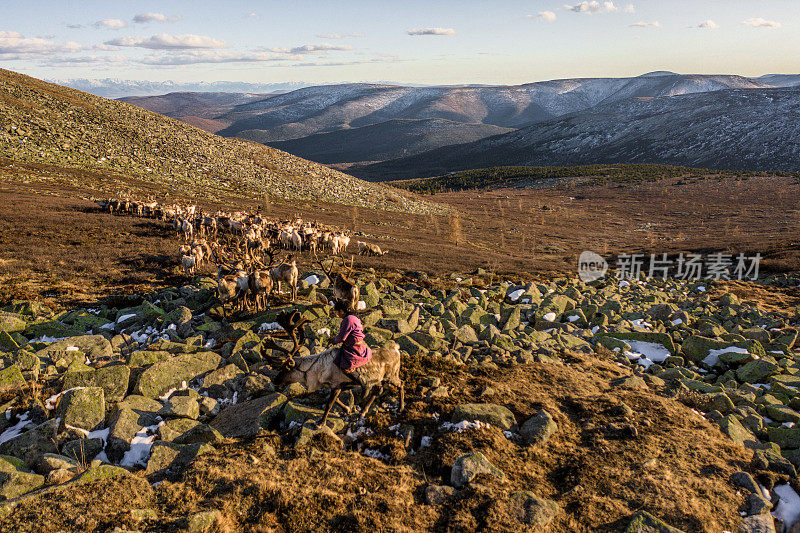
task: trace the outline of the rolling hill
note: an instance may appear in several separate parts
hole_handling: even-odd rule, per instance
[[[291,200],[318,200],[388,209],[427,212],[444,208],[414,200],[392,189],[367,183],[329,168],[263,145],[239,139],[225,139],[163,116],[123,102],[106,99],[39,80],[0,68],[0,158],[23,164],[42,164],[65,169],[76,169],[102,176],[101,182],[108,193],[115,194],[130,190],[133,184],[151,184],[169,188],[174,196],[186,198],[205,197],[227,191],[254,198],[276,197]]]
[[[756,90],[728,90],[649,99],[629,99],[596,107],[500,135],[469,143],[442,148],[417,155],[362,167],[352,167],[349,172],[367,179],[380,180],[432,176],[465,169],[513,165],[568,165],[610,163],[656,163],[706,168],[741,170],[800,170],[800,89],[760,89]]]
[[[497,126],[482,124],[471,124],[438,119],[393,119],[378,124],[313,135],[294,140],[271,142],[266,142],[268,145],[313,161],[328,164],[367,161],[382,161],[415,154],[439,147],[481,139],[490,136],[505,133],[513,130]],[[260,142],[258,130],[242,131],[238,136]]]

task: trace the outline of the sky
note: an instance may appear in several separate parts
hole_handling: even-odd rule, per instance
[[[456,0],[235,1],[190,1],[0,0],[0,67],[47,79],[102,78],[188,82],[241,81],[255,83],[305,82],[314,83],[393,81],[414,84],[517,84],[559,78],[633,76],[656,70],[701,74],[739,74],[800,73],[800,0],[633,0],[629,2],[559,0]]]

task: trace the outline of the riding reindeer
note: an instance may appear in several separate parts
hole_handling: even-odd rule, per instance
[[[338,399],[342,390],[355,387],[356,383],[334,363],[339,348],[332,348],[319,354],[306,356],[296,356],[301,344],[304,340],[303,326],[308,320],[296,311],[280,313],[276,320],[288,334],[294,344],[292,350],[279,345],[272,337],[267,337],[262,344],[261,351],[262,357],[279,368],[279,375],[272,381],[279,386],[297,383],[303,384],[310,393],[325,387],[331,390],[331,395],[319,425],[324,425],[334,404],[340,405],[349,414],[349,408]],[[382,392],[384,383],[390,383],[398,389],[400,411],[404,410],[405,395],[403,382],[400,378],[401,358],[398,343],[389,341],[381,347],[373,349],[371,360],[361,367],[361,375],[366,383],[366,388],[363,392],[366,403],[360,416],[362,420],[366,417],[372,405]],[[275,351],[285,354],[283,358],[274,356]]]

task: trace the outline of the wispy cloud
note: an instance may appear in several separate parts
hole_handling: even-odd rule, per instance
[[[255,12],[251,12],[247,14],[246,13],[245,18],[252,19],[260,19],[261,17],[261,15]]]
[[[316,54],[332,51],[346,51],[353,50],[353,47],[348,45],[334,45],[326,43],[322,43],[320,44],[313,44],[294,47],[271,47],[273,48],[260,47],[255,49],[256,52],[270,52],[274,53],[295,55]]]
[[[52,67],[81,67],[108,68],[128,65],[129,59],[123,56],[91,55],[89,56],[65,57],[52,57],[44,61],[44,65]]]
[[[641,22],[637,22],[630,25],[631,27],[642,28],[659,28],[662,26],[661,25],[659,21],[655,21],[651,22],[639,21]]]
[[[123,37],[107,41],[103,44],[124,47],[134,47],[158,50],[206,49],[215,49],[226,48],[227,44],[224,41],[204,36],[192,35],[180,35],[159,34],[148,37]]]
[[[326,34],[317,34],[316,37],[318,38],[332,40],[337,40],[349,38],[361,38],[366,36],[362,33],[345,33],[341,34],[337,33],[328,33]]]
[[[718,29],[719,25],[712,20],[706,20],[697,25],[696,27],[700,29]]]
[[[80,29],[84,27],[82,24],[66,24],[66,27],[69,29]]]
[[[533,15],[526,15],[526,18],[543,20],[549,22],[554,22],[557,18],[556,14],[551,11],[543,11]]]
[[[182,18],[179,16],[168,17],[164,14],[160,13],[154,13],[148,12],[135,15],[133,21],[136,23],[147,23],[152,22],[171,23],[179,21]]]
[[[429,28],[417,29],[407,31],[407,35],[417,36],[426,35],[447,36],[456,34],[455,29],[449,28],[431,27],[433,28]]]
[[[176,66],[207,63],[212,63],[216,64],[225,63],[248,63],[278,61],[285,61],[289,59],[301,60],[302,56],[287,56],[278,54],[260,53],[241,53],[229,51],[213,50],[195,50],[193,51],[188,51],[177,54],[153,54],[142,58],[139,62],[143,64],[157,66]]]
[[[751,18],[742,22],[741,24],[753,27],[764,28],[781,28],[781,23],[776,21],[772,21],[766,20],[763,18],[759,17],[757,18]]]
[[[104,19],[98,21],[93,24],[95,28],[106,29],[122,29],[127,27],[129,25],[124,20],[118,19]]]
[[[593,14],[614,12],[621,11],[627,13],[631,13],[635,12],[635,8],[631,3],[622,8],[614,4],[614,1],[607,1],[601,2],[594,0],[591,1],[584,1],[574,5],[564,5],[564,9],[572,12]]]

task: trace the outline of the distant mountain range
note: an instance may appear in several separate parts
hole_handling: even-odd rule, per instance
[[[763,91],[800,86],[800,75],[770,75],[754,78],[731,75],[685,75],[661,71],[630,78],[581,78],[546,81],[514,86],[451,86],[423,87],[377,84],[346,84],[306,87],[279,94],[214,92],[196,93],[180,92],[142,98],[126,98],[122,100],[178,119],[223,136],[233,136],[258,141],[315,161],[330,164],[365,164],[403,158],[403,162],[380,164],[354,171],[374,179],[391,177],[380,172],[425,160],[424,152],[454,145],[478,142],[483,138],[505,133],[510,136],[542,124],[556,123],[562,118],[579,116],[584,113],[591,117],[601,110],[621,112],[638,102],[738,90]],[[404,168],[404,176],[417,175],[430,165],[424,164],[420,169]],[[754,156],[741,163],[752,164],[761,157]],[[688,119],[696,110],[682,109]],[[649,157],[646,151],[636,156],[644,161]],[[610,157],[613,152],[605,146],[603,155]],[[727,159],[732,167],[737,165],[734,157]],[[616,128],[607,133],[616,136]]]
[[[541,166],[616,163],[658,163],[715,169],[800,171],[800,88],[786,89],[727,90],[650,99],[631,99],[603,105],[500,135],[468,143],[433,150],[418,155],[350,169],[351,174],[368,179],[379,180],[440,175],[459,170],[496,166],[523,165]]]
[[[272,93],[292,91],[312,84],[300,82],[268,83],[253,83],[229,81],[209,82],[188,82],[132,80],[124,80],[115,78],[93,79],[79,78],[75,79],[49,79],[45,81],[72,88],[107,98],[118,98],[132,96],[146,96],[161,95],[172,92],[205,92]]]

